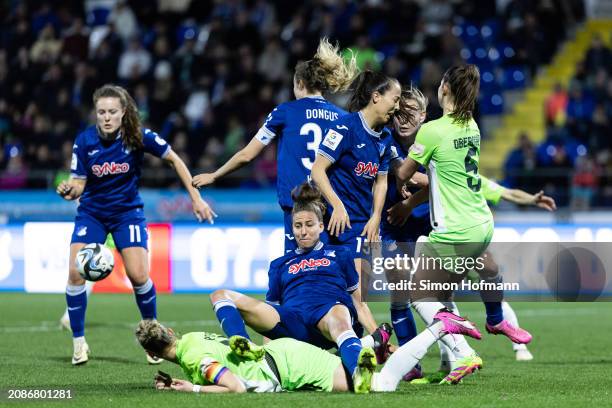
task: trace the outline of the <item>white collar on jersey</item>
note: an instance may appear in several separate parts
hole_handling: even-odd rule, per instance
[[[324,245],[325,244],[321,241],[319,241],[313,248],[308,250],[308,251],[313,250],[320,250]],[[297,248],[295,251],[296,254],[302,254],[306,252],[307,251],[301,248]]]
[[[358,114],[362,124],[363,128],[371,135],[377,138],[380,138],[381,136],[382,130],[381,132],[377,132],[370,128],[365,119],[361,111],[359,111]]]
[[[325,98],[321,95],[308,95],[310,96],[305,96],[302,98],[318,99],[324,100]]]

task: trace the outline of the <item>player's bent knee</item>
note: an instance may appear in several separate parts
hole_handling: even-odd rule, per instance
[[[217,289],[209,295],[210,300],[213,304],[218,301],[222,299],[227,299],[227,290],[225,289]]]

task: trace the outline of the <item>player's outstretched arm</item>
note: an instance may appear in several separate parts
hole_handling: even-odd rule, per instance
[[[62,181],[58,186],[56,190],[57,194],[63,198],[70,201],[74,200],[80,197],[85,189],[86,183],[86,179],[75,178],[71,178],[66,181]]]
[[[502,192],[502,199],[521,205],[528,205],[540,207],[548,211],[555,211],[557,208],[556,204],[553,198],[545,195],[543,191],[541,191],[533,195],[519,189],[504,189]]]
[[[243,384],[239,381],[237,377],[227,369],[215,385],[206,385],[202,386],[193,384],[187,380],[173,379],[170,387],[157,387],[157,389],[170,389],[176,391],[185,392],[208,393],[243,393],[247,391]]]
[[[199,222],[206,220],[211,224],[214,224],[214,218],[218,216],[201,197],[199,191],[193,187],[191,183],[192,181],[191,175],[187,167],[183,161],[175,152],[171,150],[164,160],[170,164],[175,170],[185,188],[188,192],[192,201],[193,212]]]
[[[344,232],[346,227],[351,228],[349,217],[344,205],[333,189],[326,172],[332,163],[329,159],[319,154],[318,154],[313,165],[311,172],[312,179],[318,186],[327,202],[330,203],[333,209],[328,226],[328,230],[331,235],[337,236]]]
[[[200,188],[214,183],[218,179],[227,175],[241,168],[256,158],[263,150],[267,146],[254,137],[249,143],[249,144],[235,154],[223,165],[213,173],[204,173],[194,176],[192,183],[195,188]]]

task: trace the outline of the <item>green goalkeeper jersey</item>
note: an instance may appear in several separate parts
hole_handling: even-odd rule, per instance
[[[334,380],[334,371],[342,364],[340,358],[312,345],[289,338],[275,339],[264,345],[265,351],[274,359],[280,378],[276,378],[273,371],[265,360],[259,361],[246,360],[232,352],[227,338],[212,333],[200,332],[192,332],[184,335],[177,343],[176,353],[179,364],[190,381],[195,384],[204,385],[216,384],[226,370],[231,371],[244,385],[248,392],[274,392],[303,390],[332,392]]]
[[[453,122],[453,118],[447,114],[439,119],[428,122],[421,127],[408,155],[427,169],[430,185],[430,208],[432,228],[435,234],[455,234],[486,223],[492,223],[492,215],[483,195],[482,188],[482,180],[479,174],[480,132],[476,123],[472,118],[465,127]]]
[[[227,338],[216,334],[204,332],[193,332],[185,334],[177,343],[176,354],[180,366],[185,374],[192,383],[202,385],[212,385],[217,383],[226,370],[231,371],[244,385],[248,392],[269,392],[280,391],[280,385],[269,368],[264,361],[258,362],[244,360],[232,352]]]
[[[502,195],[506,188],[497,183],[481,175],[482,185],[482,192],[484,197],[486,201],[492,203],[493,205],[497,205],[501,199]]]

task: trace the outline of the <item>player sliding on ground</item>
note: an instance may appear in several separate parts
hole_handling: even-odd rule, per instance
[[[353,391],[351,376],[347,374],[340,358],[312,345],[289,338],[273,340],[263,346],[258,346],[243,336],[234,336],[229,339],[215,334],[203,332],[190,332],[179,338],[172,330],[153,320],[143,320],[139,324],[135,334],[142,347],[151,355],[180,365],[188,380],[172,378],[162,375],[155,376],[155,385],[158,390],[170,390],[201,393],[225,393],[303,391]],[[479,339],[481,335],[472,323],[445,310],[441,310],[435,315],[432,323],[422,332],[395,352],[380,372],[372,375],[373,366],[359,363],[356,368],[361,373],[360,378],[372,378],[372,382],[364,383],[360,392],[379,391],[395,391],[400,380],[426,353],[428,348],[447,334],[463,334]]]
[[[361,377],[366,371],[356,370],[357,364],[375,366],[375,357],[370,347],[386,348],[391,334],[389,325],[383,325],[361,341],[356,333],[361,333],[361,327],[355,324],[355,320],[373,319],[368,308],[362,308],[358,276],[351,251],[344,247],[328,245],[319,240],[324,229],[323,218],[325,207],[321,199],[321,192],[310,183],[304,183],[292,193],[294,202],[292,213],[293,231],[298,248],[273,261],[269,271],[269,288],[266,298],[267,303],[231,290],[220,289],[212,293],[210,297],[215,312],[227,336],[240,335],[248,338],[245,323],[259,333],[271,339],[289,337],[324,348],[338,347],[343,364],[353,377],[356,392],[361,392],[370,382],[370,377]]]

